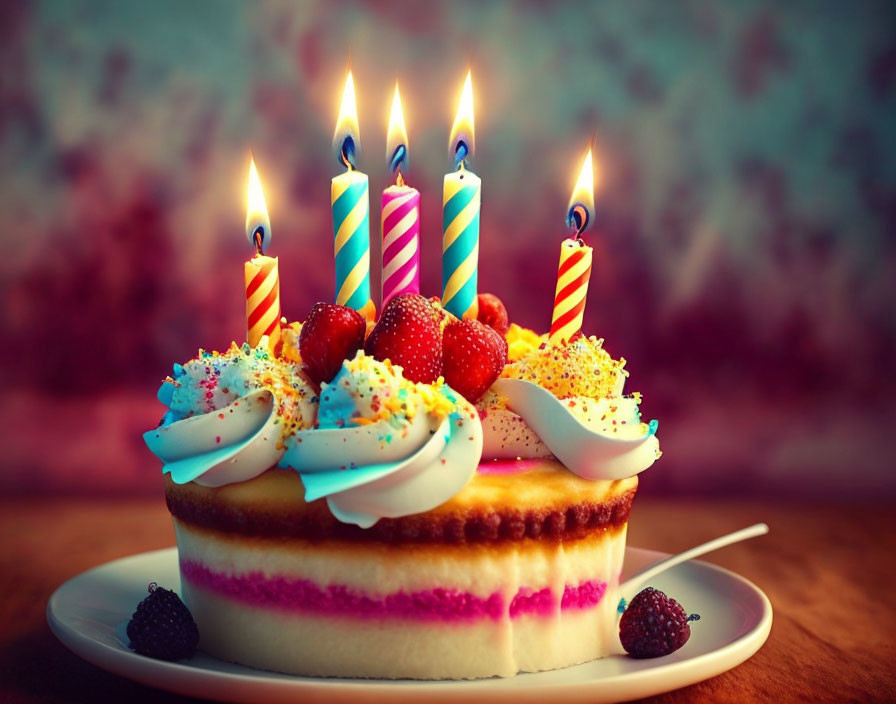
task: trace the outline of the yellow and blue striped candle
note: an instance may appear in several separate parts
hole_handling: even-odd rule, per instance
[[[370,296],[369,257],[369,205],[368,176],[356,170],[355,155],[360,146],[359,132],[352,74],[348,71],[334,137],[339,162],[347,168],[345,172],[331,180],[331,202],[334,232],[335,277],[335,303],[358,310],[369,322],[375,318],[375,308]]]
[[[476,318],[478,310],[477,295],[480,202],[481,198],[481,179],[470,171],[463,168],[445,176],[443,189],[442,300],[443,307],[458,318]]]
[[[360,311],[368,318],[373,305],[370,297],[369,206],[368,177],[355,169],[351,169],[332,179],[331,198],[334,231],[335,281],[335,303]]]
[[[468,70],[449,140],[449,147],[454,157],[456,171],[445,176],[443,190],[442,290],[441,306],[459,318],[476,318],[478,313],[477,292],[479,238],[479,220],[481,193],[481,182],[478,176],[466,169],[466,158],[473,153],[474,137],[473,99],[471,74]]]

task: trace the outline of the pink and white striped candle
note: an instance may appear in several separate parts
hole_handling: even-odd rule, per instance
[[[392,298],[403,293],[419,293],[419,266],[420,192],[404,183],[402,169],[408,162],[408,141],[401,104],[399,90],[396,84],[390,117],[387,139],[387,164],[396,177],[396,184],[385,189],[382,196],[382,247],[383,259],[382,282],[382,308]]]
[[[419,211],[420,195],[419,191],[406,185],[385,188],[382,197],[382,233],[383,237],[382,306],[385,306],[390,299],[402,293],[419,293],[419,241],[420,219]]]

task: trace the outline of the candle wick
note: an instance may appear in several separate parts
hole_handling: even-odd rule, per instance
[[[253,240],[255,244],[256,250],[256,255],[260,256],[264,254],[263,249],[264,229],[262,226],[258,226],[253,233]]]
[[[465,160],[469,153],[466,143],[461,139],[457,144],[455,151],[455,158],[456,166],[458,171],[463,171],[465,167]]]
[[[399,144],[394,150],[389,160],[389,166],[392,171],[400,171],[402,164],[406,161],[407,153],[406,145]]]
[[[567,220],[568,225],[575,228],[575,237],[580,244],[584,246],[582,234],[588,225],[590,220],[590,214],[588,209],[580,203],[577,203],[570,209]]]
[[[340,159],[349,171],[355,170],[354,159],[355,146],[353,138],[350,136],[346,136],[343,140],[340,151]]]
[[[397,186],[402,187],[406,184],[405,183],[400,167],[397,169],[397,173],[396,182]]]

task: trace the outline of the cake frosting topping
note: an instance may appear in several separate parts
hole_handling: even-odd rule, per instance
[[[572,341],[553,344],[522,328],[512,329],[507,334],[515,360],[506,366],[502,375],[479,405],[484,427],[484,457],[494,459],[557,457],[573,472],[587,479],[616,479],[635,475],[648,468],[659,456],[655,422],[641,423],[639,408],[640,394],[622,395],[625,379],[624,360],[614,360],[603,348],[601,339],[579,336]]]
[[[317,393],[298,373],[295,366],[271,354],[265,344],[254,348],[234,344],[224,353],[203,351],[183,365],[174,365],[173,376],[162,382],[157,398],[169,408],[158,428],[144,434],[144,439],[150,450],[164,462],[163,472],[168,473],[176,483],[194,482],[207,486],[216,486],[251,479],[277,464],[285,451],[284,441],[299,429],[312,426],[316,417]]]
[[[521,379],[532,382],[546,389],[559,399],[576,397],[596,399],[620,394],[628,373],[624,368],[625,359],[614,360],[603,347],[603,339],[581,335],[569,342],[551,343],[543,339],[526,351],[521,344],[518,348],[519,359],[505,366],[501,377]],[[520,343],[532,345],[531,336],[520,331]]]
[[[547,334],[540,335],[531,329],[525,328],[515,323],[510,323],[505,336],[508,346],[508,362],[512,363],[517,361],[532,351],[538,348],[542,343],[547,342],[548,338]]]
[[[288,442],[286,452],[280,464],[301,473],[307,502],[325,497],[333,514],[344,522],[370,527],[380,518],[397,517],[431,510],[456,494],[474,474],[482,453],[482,429],[476,409],[439,380],[433,384],[414,383],[403,377],[401,368],[360,353],[345,363],[335,378],[321,389],[317,428],[297,432]]]
[[[555,343],[514,323],[501,338],[481,323],[451,319],[441,328],[434,328],[445,376],[456,379],[458,387],[449,386],[442,377],[413,381],[380,350],[356,350],[321,381],[309,379],[302,348],[303,325],[285,326],[279,355],[264,346],[233,345],[223,353],[202,351],[185,365],[175,365],[173,375],[164,381],[157,396],[169,408],[158,428],[143,435],[148,446],[162,461],[173,482],[216,486],[249,480],[276,466],[295,469],[302,477],[308,502],[325,497],[333,514],[341,521],[369,528],[378,520],[425,512],[447,501],[466,484],[482,460],[555,458],[585,479],[615,479],[633,476],[650,466],[659,455],[655,421],[641,423],[638,394],[624,395],[625,361],[612,359],[599,338],[577,335],[572,341]],[[437,318],[420,296],[390,303],[387,352],[399,345],[406,355],[420,320],[432,326]],[[316,331],[325,341],[334,335],[332,315]],[[505,360],[505,349],[507,362],[490,370],[495,353]]]
[[[657,426],[656,420],[644,425],[640,420],[635,396],[597,400],[583,411],[576,409],[577,402],[571,399],[565,403],[540,386],[530,382],[513,379],[501,379],[495,385],[497,392],[502,394],[558,460],[574,473],[586,479],[597,480],[616,480],[633,476],[647,469],[659,457],[659,446],[655,435]]]

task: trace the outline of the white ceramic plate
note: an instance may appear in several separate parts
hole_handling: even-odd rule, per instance
[[[169,588],[180,585],[175,547],[120,559],[84,572],[60,586],[48,601],[48,621],[55,635],[75,653],[99,667],[150,686],[190,696],[230,701],[277,702],[345,701],[353,704],[431,701],[466,702],[483,699],[492,702],[605,702],[633,699],[665,692],[707,679],[737,666],[755,653],[768,637],[773,613],[767,597],[752,583],[729,571],[698,561],[684,562],[652,580],[651,585],[678,599],[689,613],[699,613],[702,620],[692,625],[691,639],[681,650],[661,658],[640,661],[626,656],[613,656],[581,665],[544,673],[528,673],[505,679],[427,682],[295,677],[262,671],[225,662],[201,653],[182,663],[169,663],[138,655],[128,648],[122,629],[152,580]],[[625,575],[666,556],[662,553],[627,547]]]

